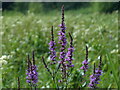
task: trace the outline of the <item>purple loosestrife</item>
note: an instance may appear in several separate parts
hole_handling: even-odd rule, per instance
[[[26,80],[27,78],[26,82],[28,83],[35,84],[38,82],[38,78],[37,67],[35,64],[34,54],[34,50],[33,53],[32,57],[33,63],[30,61],[29,54],[28,57],[28,69],[26,75],[27,75]]]
[[[51,34],[51,40],[49,44],[50,56],[50,60],[54,61],[53,62],[52,64],[55,64],[56,62],[56,58],[55,60],[56,54],[55,48],[57,48],[55,46],[56,44],[54,40],[53,27],[52,25]]]
[[[61,51],[60,51],[60,57],[59,57],[62,60],[60,61],[58,68],[61,66],[61,70],[62,70],[62,79],[65,79],[66,78],[66,65],[65,65],[65,56],[66,56],[65,48],[66,49],[66,44],[67,44],[67,41],[66,41],[66,35],[65,34],[66,33],[65,30],[66,30],[65,23],[64,23],[64,5],[63,5],[61,10],[62,10],[62,21],[61,24],[59,26],[61,30],[59,32],[58,34],[59,35],[59,42],[61,44],[61,48],[60,49]],[[61,65],[62,65],[62,66]]]
[[[60,48],[61,52],[60,53],[60,57],[58,58],[62,59],[63,62],[66,54],[65,51],[64,51],[67,43],[66,38],[65,31],[66,29],[64,21],[64,6],[62,6],[62,22],[59,26],[61,30],[60,30],[58,34],[59,36],[59,43],[60,43],[62,47]]]
[[[94,67],[94,74],[90,76],[90,80],[89,87],[92,88],[98,88],[96,87],[97,85],[98,83],[99,85],[100,77],[102,74],[101,66],[102,64],[102,58],[100,56],[100,60],[99,67],[95,69],[95,64]]]
[[[73,39],[70,33],[69,32],[70,40],[70,47],[68,48],[68,52],[67,52],[65,61],[69,62],[68,63],[67,65],[66,63],[66,67],[74,67],[73,63],[72,65],[73,57],[72,59],[74,50],[73,43]]]
[[[100,77],[102,74],[102,67],[101,69],[102,63],[102,57],[100,57],[100,61],[98,67],[99,68],[96,68],[95,72],[97,82],[98,81],[100,81]],[[98,82],[98,84],[99,84],[99,83]]]
[[[87,71],[88,67],[88,47],[86,45],[86,58],[82,63],[83,65],[80,69],[84,70],[84,75],[86,71]]]
[[[95,62],[94,65],[93,73],[90,77],[90,82],[88,86],[91,88],[96,88],[96,83],[99,83],[97,82],[96,82],[95,69]]]

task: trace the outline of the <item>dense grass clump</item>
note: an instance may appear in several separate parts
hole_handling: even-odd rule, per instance
[[[38,67],[38,88],[48,87],[55,87],[51,78],[47,71],[45,70],[44,65],[43,65],[41,60],[41,56],[44,56],[48,64],[50,61],[48,44],[51,36],[50,33],[51,28],[52,24],[55,28],[54,29],[54,38],[56,42],[58,40],[58,36],[57,34],[59,30],[58,26],[60,22],[60,12],[58,12],[42,15],[44,14],[39,14],[35,15],[34,13],[28,12],[28,14],[27,15],[19,14],[17,13],[12,15],[8,14],[8,15],[5,14],[0,18],[3,22],[2,29],[3,27],[2,33],[1,31],[2,37],[2,55],[4,55],[0,58],[4,61],[1,61],[2,65],[2,72],[3,88],[16,88],[17,86],[17,77],[19,77],[22,84],[21,83],[21,88],[26,88],[30,86],[26,83],[26,79],[27,57],[28,53],[32,52],[34,50],[36,51],[35,55],[36,64]],[[83,87],[90,82],[86,82],[82,81],[82,74],[83,72],[79,69],[82,65],[81,61],[82,62],[85,58],[85,48],[86,44],[89,48],[88,47],[89,55],[88,60],[91,65],[88,70],[87,75],[84,79],[89,80],[89,76],[92,74],[93,66],[94,63],[98,64],[99,62],[100,55],[102,55],[102,62],[103,64],[102,69],[104,73],[103,74],[101,78],[100,84],[98,86],[101,88],[117,88],[119,85],[118,68],[120,64],[118,62],[118,12],[114,12],[110,14],[99,13],[85,14],[81,14],[78,9],[77,11],[71,11],[65,12],[65,21],[67,28],[66,33],[70,32],[72,35],[74,39],[74,62],[73,60],[74,65],[74,69],[71,76],[70,80],[70,84],[72,88],[76,88],[80,86]],[[57,45],[58,48],[56,48],[56,54],[58,54],[60,45]],[[66,36],[70,42],[69,35],[66,34]],[[69,47],[69,44],[68,46],[65,47]]]

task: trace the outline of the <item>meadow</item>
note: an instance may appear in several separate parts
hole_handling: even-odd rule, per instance
[[[26,13],[28,14],[23,14],[15,12],[9,13],[2,13],[4,14],[0,18],[2,21],[2,33],[1,31],[2,39],[2,55],[0,63],[2,63],[2,84],[3,88],[17,88],[17,77],[19,77],[20,78],[21,88],[27,88],[30,86],[26,82],[27,56],[28,52],[31,56],[31,51],[35,50],[35,56],[36,64],[38,67],[38,77],[39,79],[37,84],[37,88],[53,88],[55,87],[51,78],[51,77],[45,68],[42,62],[41,57],[44,56],[45,60],[48,64],[50,62],[49,53],[49,49],[48,49],[51,35],[50,34],[51,27],[53,24],[54,30],[54,34],[56,43],[58,43],[58,31],[61,29],[57,26],[61,23],[61,12],[59,11],[51,11],[50,13],[44,14],[46,13],[35,14],[31,12]],[[73,37],[73,44],[75,49],[74,54],[74,62],[73,60],[74,67],[71,76],[71,81],[69,85],[73,86],[70,88],[86,87],[89,82],[89,77],[92,73],[93,67],[93,63],[97,63],[98,65],[99,59],[99,58],[102,54],[102,66],[103,74],[101,75],[101,79],[100,83],[97,87],[104,88],[117,88],[120,86],[119,83],[119,79],[120,79],[119,75],[118,68],[120,64],[118,60],[118,13],[119,12],[115,11],[112,13],[101,13],[97,12],[93,13],[81,13],[80,10],[72,10],[68,11],[65,11],[65,23],[67,28],[66,30],[66,34],[68,42],[69,42],[69,37],[68,32],[72,32],[71,33]],[[81,65],[82,67],[82,62],[85,58],[85,48],[86,44],[88,46],[89,56],[88,58],[90,65],[86,76],[87,82],[84,82],[80,79],[82,79],[82,70],[80,70]],[[58,56],[60,51],[59,49],[60,45],[57,44],[57,54]]]

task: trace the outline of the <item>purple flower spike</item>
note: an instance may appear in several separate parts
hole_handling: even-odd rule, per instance
[[[86,72],[88,68],[88,63],[89,65],[88,60],[88,47],[86,45],[86,58],[82,63],[83,65],[80,69],[84,70],[84,75],[85,73]]]
[[[26,80],[27,78],[26,82],[28,83],[31,83],[36,84],[38,82],[38,78],[37,67],[35,64],[34,54],[34,50],[33,53],[32,57],[33,63],[30,61],[29,54],[28,57],[28,69],[25,71],[27,71],[26,76],[27,74]]]
[[[64,21],[64,6],[62,6],[62,22],[59,26],[61,30],[60,30],[58,34],[59,36],[59,43],[60,43],[62,47],[60,48],[61,52],[60,53],[60,57],[59,58],[63,60],[64,60],[66,53],[64,51],[67,43],[66,38],[65,31],[66,29]]]
[[[66,64],[67,67],[74,67],[73,63],[72,65],[73,57],[72,59],[73,56],[74,48],[72,44],[73,44],[73,39],[70,33],[69,32],[70,40],[71,40],[70,43],[70,47],[68,48],[68,52],[67,52],[65,61],[68,61],[69,64]]]
[[[97,81],[100,81],[100,77],[102,74],[103,73],[101,68],[102,64],[102,57],[100,57],[99,67],[97,69],[96,67],[95,73]]]
[[[100,80],[100,76],[101,76],[103,72],[102,71],[102,67],[101,69],[102,63],[102,57],[100,57],[99,68],[98,67],[95,71],[97,80]]]
[[[100,59],[99,68],[96,68],[95,70],[95,63],[94,66],[94,74],[90,76],[90,80],[89,87],[92,88],[96,88],[96,85],[99,84],[100,78],[100,77],[102,74],[101,66],[102,62],[101,56]]]
[[[55,46],[56,44],[54,40],[53,27],[52,25],[51,33],[51,37],[52,35],[51,40],[49,44],[49,48],[51,56],[50,54],[50,60],[55,61],[53,62],[55,65],[56,61],[55,63],[56,59],[55,60],[56,56],[56,52],[55,49],[56,47]]]
[[[38,74],[36,70],[37,70],[37,67],[34,65],[30,66],[30,69],[27,71],[29,72],[25,74],[27,75],[26,80],[27,78],[26,82],[28,83],[31,83],[36,84],[38,81]]]
[[[90,82],[88,86],[91,88],[96,88],[96,84],[98,83],[96,79],[95,72],[95,62],[94,65],[93,73],[90,77]]]
[[[62,74],[62,78],[65,79],[66,77],[66,73],[67,75],[66,70],[66,61],[65,63],[66,52],[65,51],[67,42],[65,32],[66,34],[65,30],[66,32],[66,27],[64,21],[64,6],[63,4],[61,11],[62,9],[62,21],[60,25],[59,24],[60,30],[58,34],[59,36],[59,42],[57,43],[61,44],[60,53],[59,59],[61,59],[61,61],[58,61],[59,65],[58,64],[58,69],[61,68]],[[61,67],[61,65],[62,65],[62,66]]]

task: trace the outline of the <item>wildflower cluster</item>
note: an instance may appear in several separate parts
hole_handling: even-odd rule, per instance
[[[28,83],[35,84],[38,82],[38,79],[37,66],[35,65],[34,52],[33,50],[33,59],[32,57],[33,63],[30,61],[29,54],[28,57],[28,67],[26,75],[27,75],[26,80],[27,78],[26,82]]]
[[[66,38],[65,32],[66,33],[65,31],[66,29],[64,21],[64,6],[62,6],[62,22],[59,26],[61,30],[60,30],[58,34],[59,36],[59,43],[60,43],[62,47],[60,48],[61,52],[60,53],[60,57],[58,58],[62,59],[61,63],[63,63],[66,55],[65,51],[64,51],[67,43]]]
[[[70,77],[69,70],[73,70],[70,68],[74,67],[74,64],[72,63],[74,59],[73,58],[74,47],[73,46],[73,39],[71,33],[69,33],[70,41],[68,49],[66,49],[67,45],[66,31],[66,27],[64,21],[64,4],[62,7],[62,21],[60,25],[59,24],[60,30],[58,34],[59,36],[59,41],[60,47],[59,60],[55,59],[58,57],[56,53],[56,43],[54,39],[54,36],[53,27],[52,25],[51,34],[51,41],[49,43],[50,56],[51,64],[56,64],[52,66],[55,66],[55,68],[55,70],[51,70],[54,68],[51,68],[47,65],[50,65],[46,63],[44,58],[42,55],[42,61],[44,65],[44,66],[47,70],[52,78],[53,81],[57,88],[59,88],[58,83],[58,82],[62,82],[61,88],[62,86],[62,88],[67,87],[68,83],[69,80],[67,80],[68,78],[69,75]],[[28,67],[26,75],[27,75],[26,80],[27,78],[26,82],[31,84],[32,85],[36,85],[37,81],[38,83],[38,79],[37,66],[35,64],[34,52],[33,50],[32,59],[32,63],[28,54],[28,58],[27,63],[28,61]],[[90,82],[88,86],[91,88],[96,88],[99,83],[101,74],[102,74],[102,70],[101,66],[102,60],[100,56],[100,60],[99,67],[97,68],[95,67],[95,63],[94,66],[93,74],[90,77]],[[88,48],[86,45],[86,57],[84,61],[82,62],[83,66],[79,69],[82,69],[84,71],[84,75],[86,76],[88,75],[85,75],[89,68],[88,67],[89,62],[88,61]],[[57,73],[60,69],[60,75],[58,75]],[[18,84],[20,89],[20,81],[18,80],[19,83]],[[57,78],[57,74],[59,77],[60,78]],[[57,66],[58,64],[58,67],[56,67]],[[67,86],[64,86],[65,85]]]
[[[101,74],[102,75],[101,65],[102,61],[101,63],[101,56],[100,59],[99,68],[95,68],[95,63],[94,65],[94,69],[93,73],[90,77],[90,81],[89,86],[91,88],[97,88],[96,85],[99,84],[100,78]]]
[[[66,78],[66,65],[65,65],[65,56],[66,56],[65,48],[66,49],[66,44],[67,44],[66,37],[65,33],[67,33],[65,31],[66,30],[65,23],[64,23],[64,6],[62,6],[62,21],[61,24],[59,26],[61,30],[59,32],[58,35],[59,35],[59,42],[57,42],[61,44],[61,48],[60,48],[60,56],[59,59],[61,59],[61,61],[59,62],[59,68],[61,66],[61,71],[62,71],[62,79],[65,79]],[[62,66],[61,65],[62,65]]]
[[[58,80],[59,83],[59,81],[61,82],[65,81],[65,80],[67,76],[67,70],[69,67],[73,67],[74,65],[72,64],[73,58],[74,47],[73,46],[73,39],[70,33],[69,32],[70,41],[70,45],[66,53],[66,49],[67,42],[66,37],[66,27],[64,21],[64,4],[62,7],[62,21],[60,25],[59,24],[60,30],[58,34],[59,36],[59,42],[58,42],[61,46],[60,50],[60,54],[59,59],[61,60],[57,61],[56,59],[57,55],[56,57],[56,50],[55,52],[56,44],[54,38],[53,30],[53,26],[52,25],[51,34],[51,40],[49,44],[50,55],[50,59],[52,62],[50,63],[54,64],[58,62],[58,66],[56,72],[50,70],[49,67],[45,62],[44,58],[42,56],[42,60],[45,67],[52,77],[54,80],[55,76],[55,75],[59,69],[60,68],[62,75],[61,73],[62,79],[63,80]]]

